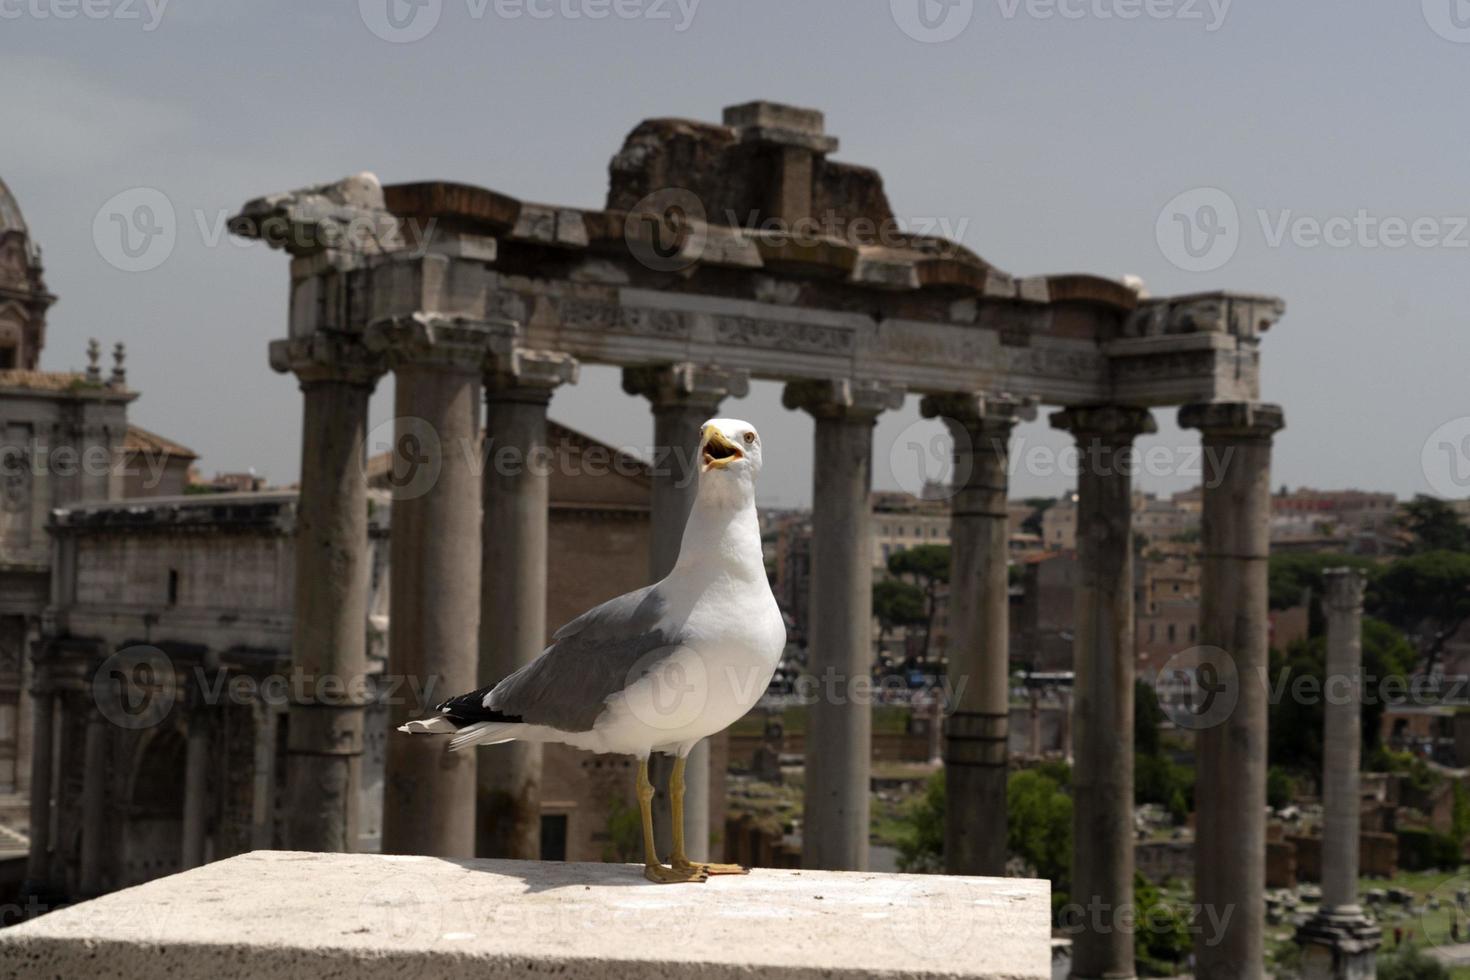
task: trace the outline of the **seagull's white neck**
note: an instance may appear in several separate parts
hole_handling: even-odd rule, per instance
[[[710,474],[701,478],[685,529],[675,570],[681,574],[696,573],[765,580],[765,570],[752,481],[742,475]]]

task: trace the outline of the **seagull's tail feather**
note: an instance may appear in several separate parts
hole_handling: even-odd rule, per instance
[[[451,751],[458,751],[478,745],[494,745],[516,740],[523,725],[510,723],[483,722],[470,725],[460,730],[450,742],[449,747]]]
[[[446,716],[437,716],[420,720],[414,720],[398,727],[398,731],[409,734],[456,734],[461,728]]]

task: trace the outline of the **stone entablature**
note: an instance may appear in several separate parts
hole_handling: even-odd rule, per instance
[[[357,333],[376,323],[421,313],[517,324],[519,345],[604,364],[714,363],[764,379],[878,379],[920,393],[1007,391],[1048,404],[1122,403],[1142,406],[1217,401],[1254,401],[1258,396],[1258,338],[1284,311],[1275,298],[1217,293],[1145,301],[1122,283],[1080,274],[1021,279],[1005,274],[955,242],[899,228],[875,171],[829,161],[819,113],[759,103],[728,110],[726,126],[654,119],[637,127],[613,162],[607,211],[529,204],[483,188],[440,182],[379,187],[373,175],[250,201],[231,222],[231,230],[294,253],[291,335],[300,339],[322,330]],[[795,199],[807,208],[797,219],[782,216]],[[787,170],[802,176],[793,190]]]

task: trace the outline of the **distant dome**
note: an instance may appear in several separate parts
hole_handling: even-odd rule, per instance
[[[0,180],[0,234],[12,231],[17,231],[28,236],[28,230],[18,204],[3,180]]]

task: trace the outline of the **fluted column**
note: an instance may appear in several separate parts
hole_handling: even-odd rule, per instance
[[[423,704],[410,697],[392,707],[390,731],[409,719],[422,716],[445,698],[477,688],[481,591],[481,392],[486,359],[496,353],[507,353],[514,340],[514,325],[416,314],[371,325],[366,336],[370,347],[383,351],[395,375],[395,436],[392,515],[389,674],[419,679]],[[475,852],[476,760],[474,752],[450,753],[445,739],[389,737],[386,751],[383,852],[471,858]]]
[[[366,596],[370,571],[366,482],[363,456],[369,400],[382,369],[380,360],[350,335],[322,332],[300,339],[272,343],[271,366],[279,372],[293,372],[299,380],[304,402],[301,476],[296,515],[292,648],[293,668],[302,683],[293,684],[287,734],[284,845],[296,850],[344,852],[355,849],[365,707],[359,695],[366,669]],[[325,677],[331,685],[318,696],[317,685]]]
[[[902,405],[902,391],[873,382],[795,382],[785,388],[785,407],[807,411],[816,419],[811,557],[811,629],[807,668],[817,681],[818,696],[809,709],[804,794],[803,867],[816,869],[861,871],[867,869],[868,853],[872,706],[868,699],[854,696],[854,681],[870,677],[873,661],[871,535],[872,430],[879,413]]]
[[[950,874],[1004,876],[1007,857],[1007,810],[1009,687],[1008,463],[1010,438],[1023,413],[1035,414],[1032,407],[1012,398],[968,394],[925,397],[921,408],[926,417],[944,419],[954,441],[956,487],[951,502],[951,568],[949,598],[949,675],[951,689],[959,692],[959,702],[949,705],[944,752],[946,791],[945,870]]]
[[[1068,409],[1051,415],[1052,426],[1072,433],[1078,448],[1077,583],[1075,592],[1073,778],[1074,793],[1072,902],[1082,908],[1081,931],[1074,936],[1071,977],[1081,980],[1134,977],[1133,875],[1134,869],[1133,792],[1134,637],[1131,454],[1134,438],[1157,430],[1149,412],[1133,407],[1100,406]]]
[[[695,458],[704,422],[719,414],[721,404],[727,397],[742,398],[748,393],[749,374],[700,365],[679,364],[625,369],[622,381],[625,392],[649,399],[654,417],[655,454],[651,498],[651,579],[658,580],[669,574],[677,560],[686,523],[697,488],[698,462]],[[703,741],[690,753],[686,768],[685,811],[686,852],[690,860],[709,860],[710,814],[710,756],[708,739]],[[653,766],[656,790],[655,825],[659,853],[666,855],[671,845],[666,789],[671,761],[657,756]]]
[[[210,743],[208,717],[203,706],[196,705],[188,718],[184,780],[184,801],[182,855],[182,869],[186,870],[203,865],[206,857],[209,754]]]
[[[545,647],[550,456],[547,440],[547,409],[555,387],[577,380],[577,361],[560,354],[517,352],[485,375],[487,411],[479,668],[480,686],[493,685],[537,657]],[[481,857],[535,860],[540,856],[542,746],[528,742],[512,742],[479,750],[476,854]]]
[[[1354,568],[1327,569],[1323,607],[1327,625],[1327,637],[1323,771],[1322,898],[1318,912],[1297,931],[1296,940],[1303,946],[1302,975],[1309,980],[1349,980],[1375,975],[1376,951],[1381,943],[1381,928],[1369,922],[1359,904],[1357,893],[1361,828],[1360,764],[1361,747],[1363,595],[1367,576]]]
[[[1196,742],[1198,773],[1196,785],[1196,902],[1207,908],[1232,912],[1227,929],[1214,941],[1196,938],[1197,973],[1205,979],[1260,980],[1264,977],[1266,798],[1268,715],[1267,688],[1257,680],[1268,670],[1268,578],[1272,436],[1285,425],[1280,406],[1249,403],[1220,403],[1186,406],[1179,413],[1180,427],[1202,430],[1206,464],[1203,494],[1200,639],[1202,671],[1207,664],[1217,678],[1233,678],[1239,700],[1221,723],[1200,729]]]

